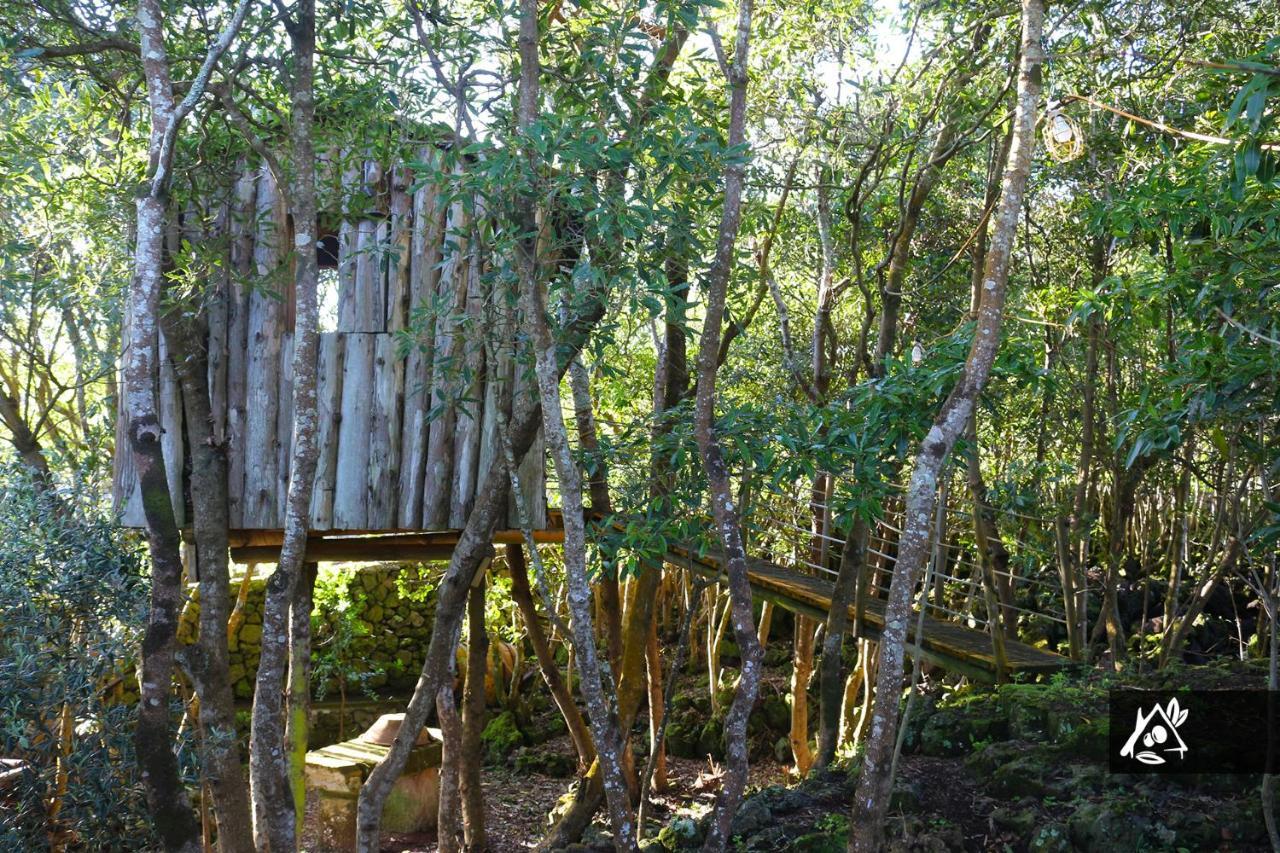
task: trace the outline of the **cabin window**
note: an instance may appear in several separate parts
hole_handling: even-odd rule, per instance
[[[318,330],[322,333],[336,331],[337,327],[340,280],[339,273],[339,235],[336,227],[325,223],[328,217],[322,217],[318,225],[318,237],[316,246],[318,271]]]

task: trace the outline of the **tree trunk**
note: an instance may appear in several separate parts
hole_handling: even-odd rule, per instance
[[[203,323],[186,320],[186,309],[166,312],[161,321],[181,386],[191,463],[190,480],[196,553],[199,566],[199,620],[197,645],[188,652],[188,667],[198,699],[199,720],[203,737],[202,760],[205,778],[210,788],[220,848],[230,853],[253,850],[251,813],[236,736],[234,700],[229,673],[228,630],[229,621],[228,498],[226,445],[213,435]]]
[[[915,583],[929,553],[930,531],[939,477],[945,460],[965,426],[977,398],[985,384],[997,351],[1012,249],[1031,163],[1043,57],[1042,39],[1044,0],[1024,0],[1022,10],[1022,47],[1014,134],[990,248],[984,264],[983,297],[974,338],[962,375],[941,408],[940,413],[920,446],[906,496],[901,540],[886,605],[885,625],[880,641],[876,694],[869,738],[854,803],[849,848],[854,853],[876,853],[883,848],[885,814],[889,806],[891,757],[898,731],[898,711],[907,629]]]
[[[290,782],[295,814],[295,837],[300,840],[304,822],[306,798],[305,779],[305,768],[309,734],[311,687],[311,617],[318,567],[317,563],[304,563],[291,606],[290,621],[288,686],[286,698],[286,737],[290,758]]]
[[[469,759],[461,753],[462,727],[455,704],[452,676],[445,681],[436,694],[436,709],[442,735],[442,752],[439,779],[439,800],[437,833],[438,853],[462,853],[464,841],[463,821],[460,790],[461,767]],[[472,756],[469,760],[476,760],[479,756]]]
[[[278,565],[268,580],[263,610],[261,653],[255,684],[250,741],[250,779],[255,822],[255,839],[258,847],[276,853],[292,853],[296,848],[296,812],[291,787],[283,699],[289,659],[290,612],[305,555],[314,477],[319,449],[317,445],[318,273],[315,228],[317,217],[313,136],[314,102],[315,0],[299,0],[294,18],[284,21],[291,43],[293,58],[289,82],[290,106],[291,180],[284,173],[276,176],[282,190],[287,186],[287,201],[295,226],[294,246],[296,323],[294,328],[292,457],[285,509],[284,534]]]
[[[231,20],[207,52],[181,103],[175,101],[165,44],[163,9],[158,0],[140,0],[137,13],[140,53],[151,115],[148,185],[136,202],[134,273],[129,292],[130,335],[124,372],[124,398],[127,414],[126,435],[142,492],[152,566],[151,598],[139,669],[139,712],[135,745],[155,830],[165,850],[198,850],[200,830],[179,777],[170,728],[170,702],[182,581],[181,547],[163,454],[155,386],[158,314],[163,277],[164,227],[176,137],[181,124],[203,94],[212,71],[238,33],[248,11],[247,0],[238,6]]]
[[[703,850],[723,851],[729,839],[729,829],[747,780],[748,764],[746,731],[748,718],[758,694],[763,654],[755,630],[745,548],[738,510],[734,503],[730,475],[714,430],[717,369],[728,281],[734,259],[734,249],[740,223],[744,166],[733,162],[725,168],[725,190],[715,255],[704,284],[706,307],[698,356],[694,431],[707,478],[713,517],[725,555],[733,626],[741,657],[741,669],[734,699],[724,724],[726,766],[721,789],[710,817]],[[728,148],[736,149],[745,144],[745,130],[748,54],[753,0],[739,0],[735,47],[731,62],[720,56],[730,90]]]
[[[688,271],[685,256],[689,249],[685,229],[674,225],[667,233],[667,259],[665,263],[668,291],[665,303],[666,316],[662,357],[655,370],[653,394],[653,427],[651,431],[650,494],[655,500],[669,494],[673,483],[669,455],[658,451],[662,438],[670,433],[674,426],[670,413],[688,393],[689,382],[685,325],[689,296]],[[653,622],[661,572],[652,566],[628,585],[623,611],[623,655],[618,680],[618,707],[623,732],[630,730],[646,694],[646,664],[649,627]],[[578,841],[599,807],[603,794],[597,762],[578,783],[573,801],[540,844],[538,849],[553,849]]]
[[[866,561],[866,547],[868,528],[866,521],[859,514],[851,527],[842,549],[840,566],[832,595],[832,604],[825,624],[819,674],[819,705],[820,713],[818,743],[815,765],[820,769],[829,766],[834,759],[840,741],[841,711],[845,703],[845,678],[842,658],[844,637],[848,629],[848,610],[853,601],[857,585]]]
[[[998,683],[1006,683],[1008,676],[1008,663],[1005,643],[1006,637],[1016,635],[1016,612],[1013,608],[1012,589],[1009,574],[1009,554],[999,534],[994,510],[987,501],[987,489],[981,470],[976,420],[976,411],[970,413],[966,428],[968,450],[966,461],[966,478],[973,504],[974,538],[979,566],[982,576]],[[939,538],[945,534],[945,530],[939,530]]]
[[[589,730],[560,671],[540,622],[529,584],[527,566],[521,544],[508,544],[506,548],[506,559],[512,583],[512,596],[519,609],[542,676],[564,720],[577,754],[580,768],[586,768],[594,759],[595,753]]]
[[[461,728],[461,754],[468,759],[462,762],[459,785],[462,808],[465,846],[470,853],[482,853],[487,847],[484,801],[479,757],[482,750],[481,736],[485,725],[485,684],[489,644],[485,621],[485,584],[482,577],[471,589],[468,606],[468,657],[464,693]]]
[[[612,512],[608,483],[607,469],[600,450],[590,391],[589,374],[579,358],[570,363],[569,373],[579,445],[590,466],[588,483],[592,513],[607,515]],[[621,634],[621,605],[617,573],[611,562],[604,567],[596,583],[598,597],[604,623],[603,632],[608,659],[616,673],[620,663],[622,645]]]
[[[813,672],[813,659],[815,619],[797,613],[794,618],[793,643],[793,664],[790,682],[791,703],[789,732],[788,737],[794,761],[794,773],[802,778],[807,774],[814,760],[808,737],[808,685]]]
[[[581,476],[569,442],[563,417],[557,347],[547,319],[538,273],[536,190],[519,193],[514,202],[516,225],[522,237],[516,242],[516,268],[520,285],[520,305],[532,340],[536,376],[542,411],[542,425],[560,482],[564,523],[564,566],[570,615],[570,630],[580,673],[580,684],[594,738],[616,850],[636,850],[636,836],[628,786],[623,769],[623,743],[612,682],[604,682],[591,619],[591,589],[587,572],[585,522]],[[539,112],[540,67],[537,0],[520,0],[519,56],[520,64],[516,129],[521,136],[529,132]],[[523,139],[525,165],[531,178],[538,173],[540,165],[536,149]]]

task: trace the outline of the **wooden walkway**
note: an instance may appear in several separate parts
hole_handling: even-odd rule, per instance
[[[926,615],[923,624],[922,658],[944,669],[982,681],[995,681],[996,667],[990,636],[986,632]],[[756,558],[748,558],[749,581],[756,597],[797,613],[825,620],[830,606],[834,583]],[[1011,674],[1039,674],[1057,671],[1071,663],[1066,657],[1013,640],[1006,640],[1006,654]],[[710,579],[725,579],[726,573],[722,554],[696,555],[681,545],[672,545],[665,556],[666,562]],[[878,639],[884,626],[885,601],[871,597],[865,605],[860,628],[863,637]],[[909,649],[915,651],[918,614],[914,612],[908,626]],[[858,617],[851,605],[849,616],[851,623]]]
[[[447,560],[459,538],[459,530],[386,532],[356,531],[314,531],[309,535],[306,558],[315,561],[349,560],[354,561]],[[925,615],[921,657],[949,671],[984,681],[995,681],[996,667],[990,636],[984,631]],[[825,620],[831,602],[833,583],[821,577],[805,574],[753,557],[749,561],[749,580],[755,596],[788,610]],[[237,530],[230,533],[231,557],[238,563],[274,562],[279,556],[283,531]],[[1066,657],[1013,640],[1005,640],[1010,673],[1037,674],[1055,672],[1071,663]],[[664,562],[710,579],[725,579],[723,556],[712,553],[700,556],[682,544],[670,544]],[[861,636],[877,640],[884,625],[885,601],[874,597],[866,602],[860,623]],[[557,510],[549,510],[550,527],[533,532],[537,541],[548,543],[563,542],[563,531]],[[496,530],[494,544],[522,542],[522,534],[518,530]],[[907,630],[911,649],[915,649],[915,632],[918,615],[913,614]],[[856,609],[850,606],[850,623],[857,619]]]

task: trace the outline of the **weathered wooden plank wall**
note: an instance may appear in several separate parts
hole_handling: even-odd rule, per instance
[[[518,395],[535,393],[514,355],[515,328],[507,307],[495,305],[477,232],[486,222],[474,200],[459,197],[448,181],[415,186],[412,171],[365,162],[347,165],[342,178],[352,215],[338,223],[337,328],[322,333],[318,356],[319,454],[310,519],[314,530],[444,530],[463,526],[488,467],[501,455],[497,421],[504,385]],[[226,257],[208,307],[209,378],[215,433],[228,443],[231,527],[238,529],[281,529],[290,473],[292,430],[292,234],[283,199],[267,169],[242,165],[227,198],[205,216],[190,241],[204,234],[226,246]],[[171,365],[161,351],[157,378],[171,486],[180,515],[187,504],[181,396]],[[123,525],[143,526],[140,498],[121,422],[118,431],[114,490]],[[547,526],[544,452],[540,438],[520,469],[521,483],[536,527]],[[418,152],[424,163],[441,156],[436,149]],[[513,503],[507,525],[518,524]]]

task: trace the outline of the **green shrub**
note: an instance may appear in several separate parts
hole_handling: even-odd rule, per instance
[[[19,784],[0,794],[0,850],[47,850],[53,832],[70,838],[72,847],[96,850],[133,850],[154,848],[133,753],[135,705],[127,700],[132,684],[133,651],[145,618],[147,587],[137,549],[130,547],[102,509],[90,502],[93,490],[60,493],[56,499],[41,496],[20,470],[0,468],[0,662],[0,755],[24,761],[29,770]],[[58,798],[60,744],[67,746],[65,793]],[[69,742],[62,736],[63,713],[67,713],[74,732]],[[56,821],[50,818],[50,801],[61,801]]]

